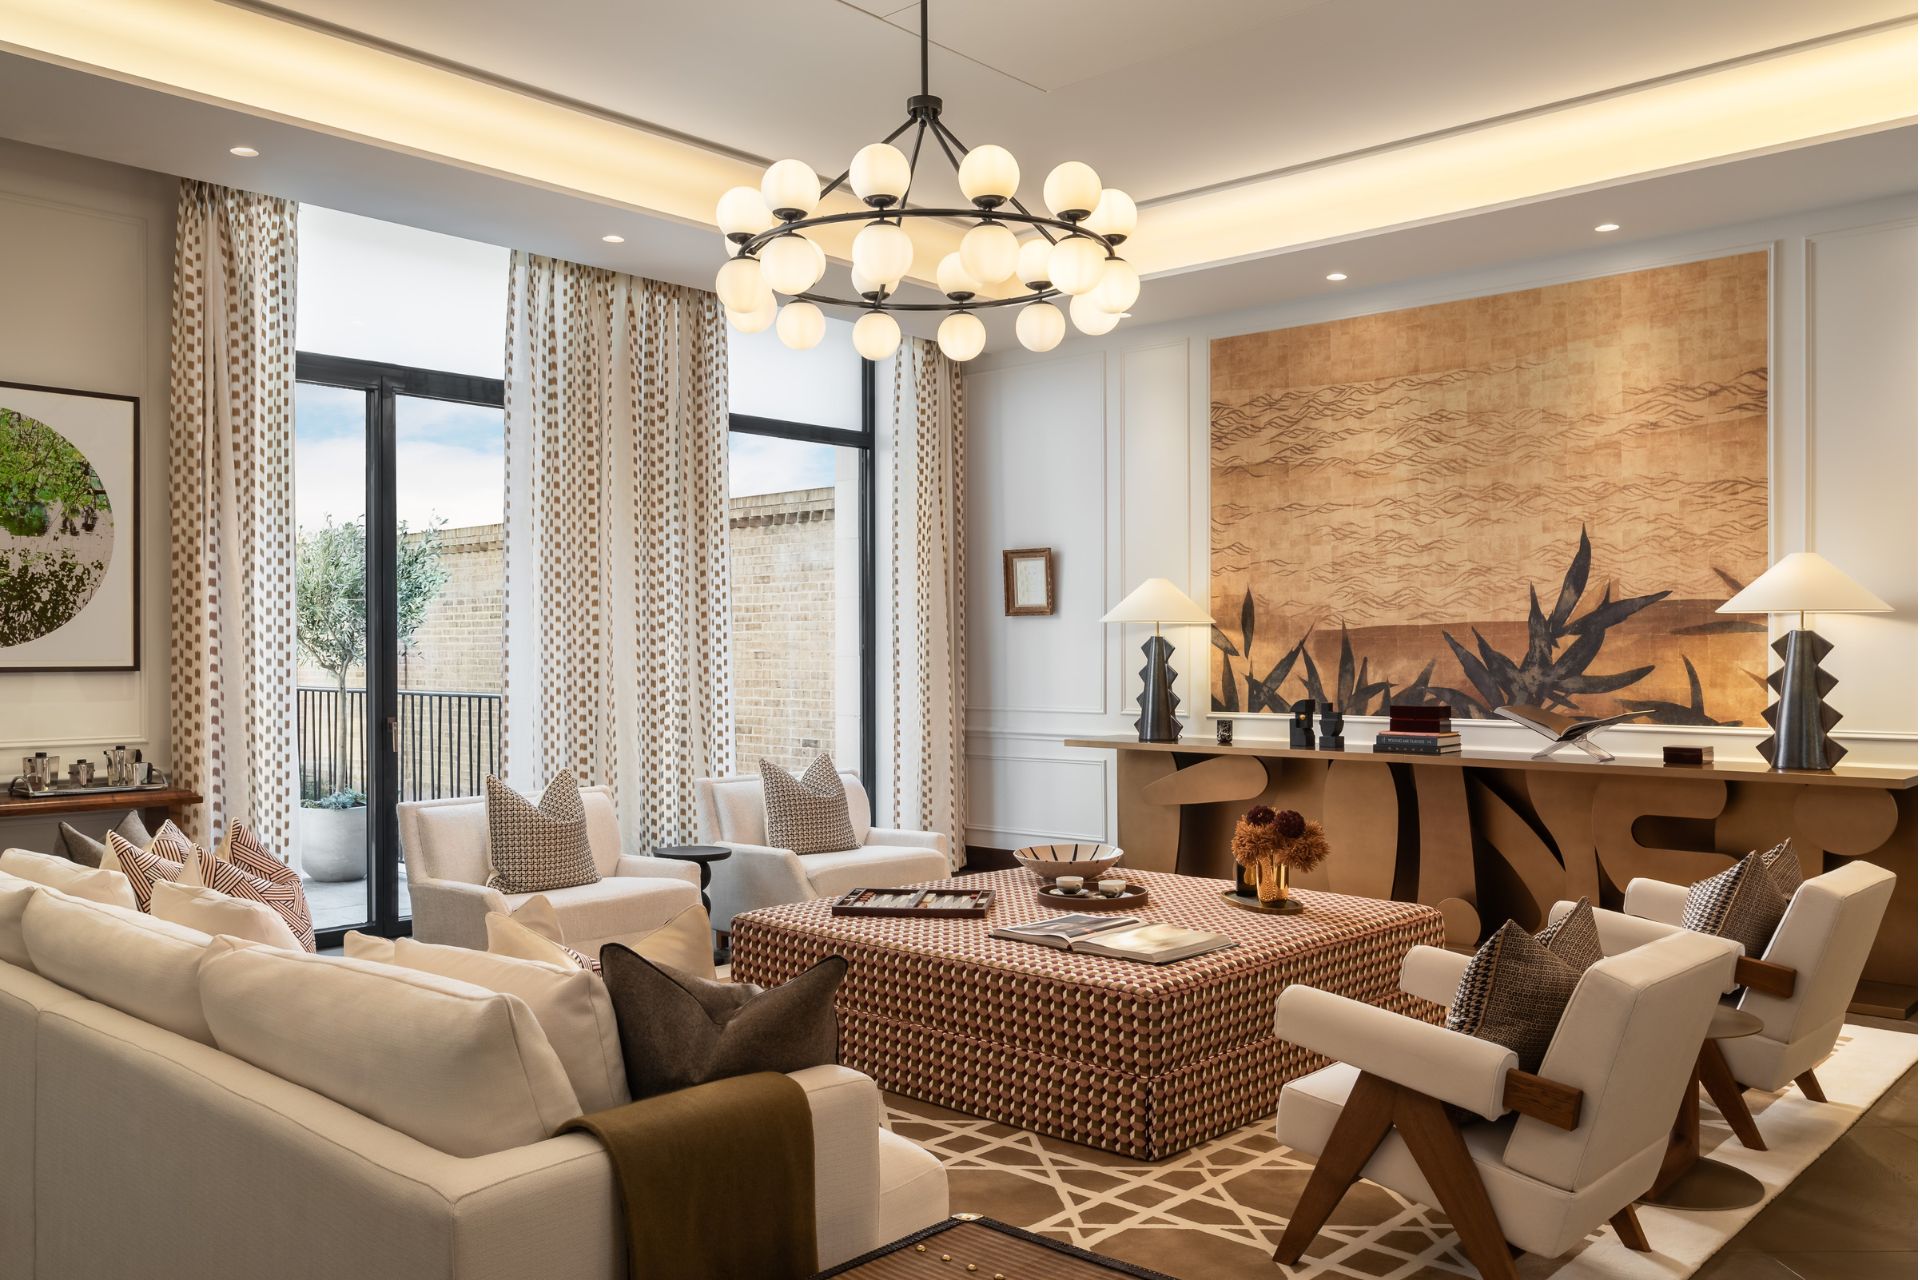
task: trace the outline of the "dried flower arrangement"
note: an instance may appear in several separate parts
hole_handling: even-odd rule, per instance
[[[1230,846],[1236,862],[1246,871],[1263,905],[1287,900],[1288,872],[1306,872],[1322,864],[1330,851],[1321,823],[1308,820],[1295,810],[1276,811],[1262,804],[1249,809],[1237,822]]]

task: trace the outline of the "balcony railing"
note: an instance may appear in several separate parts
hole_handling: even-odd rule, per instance
[[[401,691],[399,695],[400,767],[400,799],[411,800],[480,795],[486,775],[500,772],[500,694],[458,691]],[[302,685],[295,690],[301,799],[311,800],[342,790],[367,791],[367,715],[365,689]]]

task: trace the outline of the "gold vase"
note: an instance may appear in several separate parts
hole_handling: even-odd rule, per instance
[[[1284,864],[1274,863],[1262,867],[1258,873],[1256,887],[1257,895],[1262,904],[1271,906],[1286,900],[1288,896],[1288,869]]]

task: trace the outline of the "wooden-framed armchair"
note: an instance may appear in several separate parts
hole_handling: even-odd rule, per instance
[[[1632,1204],[1653,1183],[1668,1145],[1670,1128],[1716,1002],[1731,980],[1734,954],[1721,940],[1675,933],[1602,959],[1581,977],[1538,1074],[1521,1072],[1510,1049],[1380,1008],[1299,985],[1283,991],[1277,1006],[1277,1034],[1336,1062],[1284,1086],[1276,1125],[1281,1143],[1319,1158],[1274,1257],[1283,1264],[1297,1263],[1353,1181],[1364,1178],[1448,1213],[1468,1258],[1488,1280],[1514,1280],[1513,1250],[1556,1257],[1608,1222],[1630,1249],[1648,1250]],[[1417,947],[1403,966],[1402,988],[1449,1001],[1467,957]]]

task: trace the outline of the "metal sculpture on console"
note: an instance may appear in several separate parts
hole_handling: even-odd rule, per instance
[[[1315,706],[1313,699],[1301,699],[1292,704],[1291,710],[1290,731],[1290,746],[1295,749],[1308,750],[1314,748],[1313,718]]]
[[[1152,578],[1141,584],[1101,620],[1109,624],[1152,624],[1156,632],[1141,646],[1147,662],[1140,672],[1144,687],[1138,701],[1142,714],[1135,724],[1141,742],[1178,743],[1182,729],[1176,714],[1180,699],[1172,692],[1176,673],[1167,665],[1174,649],[1160,634],[1162,625],[1214,625],[1210,614],[1165,578]]]
[[[1782,666],[1767,679],[1778,699],[1762,713],[1774,732],[1758,745],[1759,752],[1777,770],[1823,770],[1832,768],[1847,752],[1829,733],[1842,715],[1823,701],[1838,681],[1820,665],[1834,646],[1805,625],[1808,612],[1890,612],[1892,608],[1815,552],[1795,552],[1784,557],[1717,610],[1722,613],[1797,613],[1800,624],[1777,639],[1771,647],[1782,659]]]

